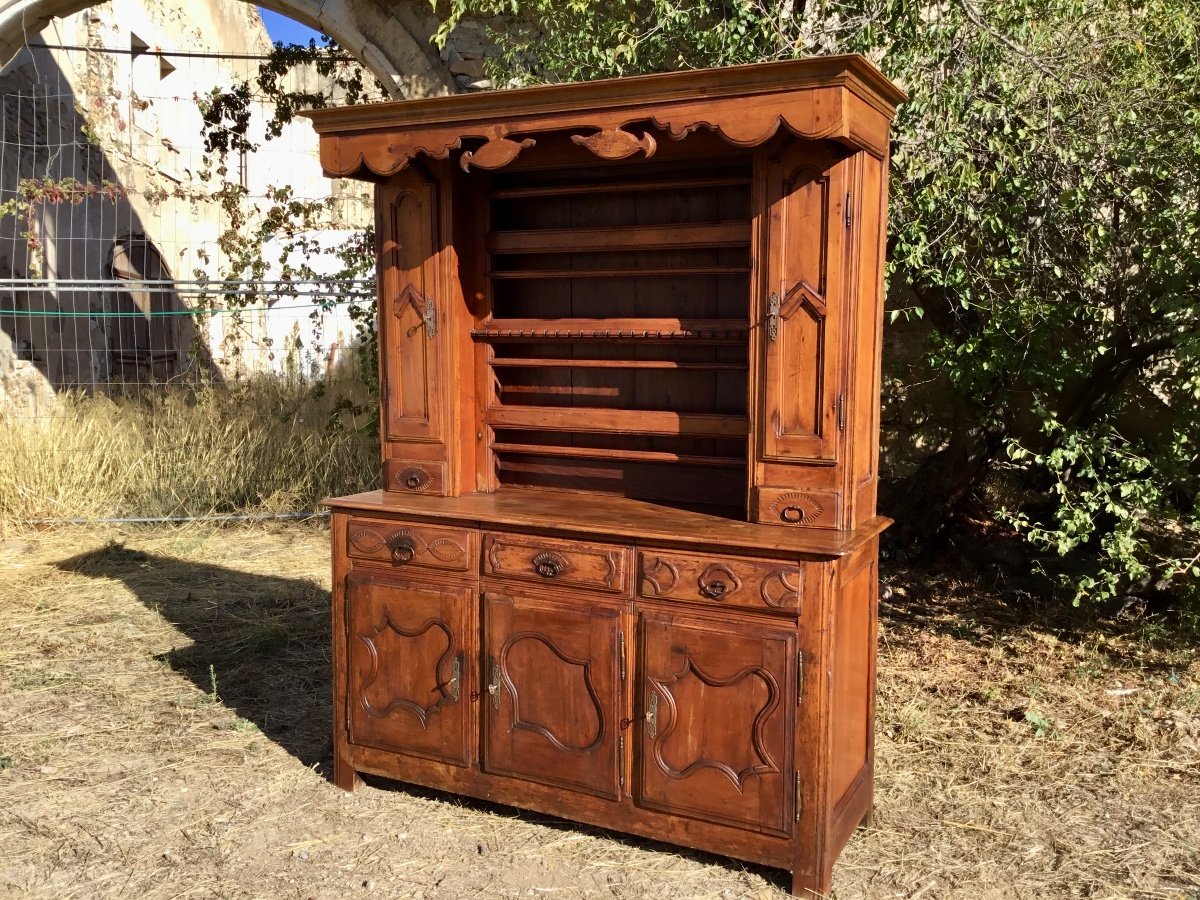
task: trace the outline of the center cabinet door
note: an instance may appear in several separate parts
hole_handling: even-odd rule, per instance
[[[635,753],[639,778],[633,794],[639,806],[783,836],[790,834],[794,815],[794,775],[792,743],[796,709],[797,667],[795,632],[763,625],[696,618],[656,611],[641,614],[641,652],[638,678],[642,713]]]
[[[485,716],[484,767],[487,771],[581,791],[614,800],[620,797],[619,737],[621,701],[621,619],[617,607],[594,604],[575,594],[570,603],[485,592]]]
[[[346,584],[349,671],[347,712],[350,742],[460,765],[469,763],[471,658],[466,645],[475,593],[470,588],[425,586],[383,575],[351,573]]]

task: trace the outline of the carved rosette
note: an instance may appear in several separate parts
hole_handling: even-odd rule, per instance
[[[674,563],[661,557],[656,557],[652,563],[644,566],[643,571],[643,581],[648,587],[643,589],[648,593],[656,595],[664,594],[672,590],[679,580],[679,572]]]
[[[349,534],[349,539],[352,546],[364,554],[373,554],[384,548],[386,544],[385,538],[375,530],[370,528],[353,528]]]
[[[798,607],[802,576],[801,570],[792,568],[786,568],[774,572],[762,581],[760,587],[760,595],[765,603],[774,608]]]

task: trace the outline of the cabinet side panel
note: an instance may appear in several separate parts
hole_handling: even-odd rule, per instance
[[[854,527],[874,516],[876,504],[882,326],[884,298],[883,274],[886,190],[885,181],[886,163],[863,152],[858,158],[860,181],[857,245],[860,249],[855,310],[857,339],[853,348],[853,366],[849,413],[851,465],[847,495],[850,499],[847,521],[843,527]]]
[[[834,596],[830,698],[831,745],[829,779],[831,805],[835,805],[872,759],[874,701],[877,579],[877,541],[843,563]]]

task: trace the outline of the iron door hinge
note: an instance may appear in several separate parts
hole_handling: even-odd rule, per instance
[[[437,330],[437,311],[433,300],[426,296],[424,306],[424,311],[421,315],[421,322],[411,327],[407,332],[406,336],[410,338],[423,326],[429,339],[435,337]],[[401,295],[402,303],[405,295]],[[420,314],[420,307],[416,309]]]
[[[794,818],[797,823],[800,819],[803,806],[802,801],[802,780],[801,775],[798,771],[795,776],[795,807]]]
[[[491,669],[491,678],[487,688],[494,711],[499,711],[500,707],[500,682],[501,680],[499,664],[492,658],[490,667]]]
[[[844,393],[839,395],[837,404],[838,416],[838,427],[839,431],[844,431],[846,423],[845,404],[845,396]]]
[[[623,792],[625,785],[625,744],[623,734],[618,737],[618,781],[620,790]]]
[[[845,198],[845,225],[848,230],[851,226],[852,220],[852,215],[851,196],[850,192],[847,192]]]
[[[801,704],[804,685],[804,656],[802,650],[797,650],[797,705]]]
[[[619,662],[619,669],[620,679],[622,683],[626,681],[626,648],[624,635],[623,631],[618,631],[618,638]]]
[[[423,318],[428,338],[435,337],[437,329],[437,316],[435,304],[432,299],[426,298],[425,310]]]

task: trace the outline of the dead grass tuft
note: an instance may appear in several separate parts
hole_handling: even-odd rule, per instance
[[[53,417],[39,423],[0,417],[0,522],[53,518],[196,515],[311,510],[322,497],[369,488],[378,476],[378,439],[364,428],[376,415],[358,378],[348,372],[336,389],[263,377],[233,384],[196,388],[184,386],[128,399],[63,394]]]
[[[223,897],[600,898],[782,898],[779,873],[379,782],[347,796],[329,784],[328,533],[315,525],[217,530],[195,525],[149,531],[77,529],[9,536],[0,550],[0,897],[113,898]],[[880,668],[876,823],[854,837],[835,873],[838,897],[1104,897],[1195,898],[1200,893],[1200,664],[1193,648],[1158,648],[1097,627],[1050,625],[978,586],[931,575],[892,580],[896,593],[884,607]]]

